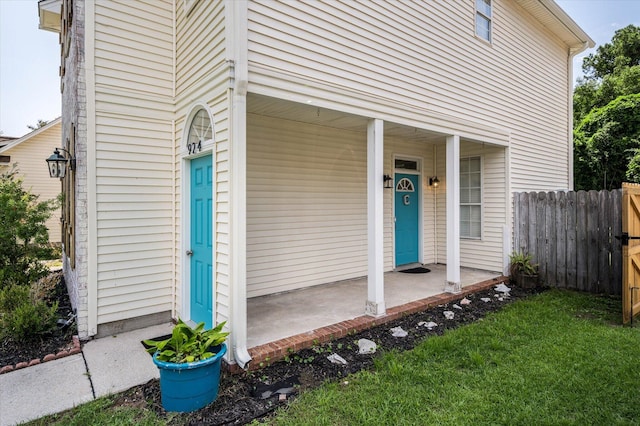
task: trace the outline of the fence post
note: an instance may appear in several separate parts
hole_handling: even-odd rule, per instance
[[[557,194],[556,207],[556,286],[559,288],[567,288],[567,240],[566,236],[567,224],[567,192],[560,192]]]

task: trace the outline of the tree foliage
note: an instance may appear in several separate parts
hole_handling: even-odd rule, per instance
[[[39,201],[37,196],[24,189],[22,180],[18,178],[15,168],[0,175],[0,289],[13,284],[26,285],[37,280],[47,273],[46,268],[39,262],[39,258],[46,257],[50,251],[48,231],[45,223],[58,204],[57,200]]]
[[[627,180],[640,181],[635,179],[636,173],[640,175],[640,169],[634,165],[634,171],[628,167],[636,156],[635,164],[640,164],[640,93],[619,97],[602,108],[597,108],[590,112],[579,124],[574,133],[575,153],[576,157],[575,166],[575,183],[576,189],[612,189],[619,188],[622,182]]]
[[[32,131],[36,130],[43,127],[49,123],[50,122],[40,119],[38,119],[37,123],[34,125],[27,125],[28,129],[29,129]]]
[[[611,189],[620,187],[621,182],[629,180],[640,183],[640,27],[630,25],[617,31],[611,42],[598,47],[596,52],[586,57],[583,62],[584,79],[580,80],[574,91],[574,172],[576,189]]]

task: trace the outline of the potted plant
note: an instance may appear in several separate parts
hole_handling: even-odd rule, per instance
[[[510,281],[522,288],[527,289],[536,288],[539,282],[537,264],[532,264],[532,257],[530,254],[526,254],[522,252],[515,252],[510,255]]]
[[[169,338],[164,340],[144,340],[148,352],[153,354],[153,361],[159,369],[160,375],[161,401],[165,410],[185,412],[194,411],[207,405],[216,399],[220,380],[221,360],[227,350],[225,342],[228,332],[222,332],[225,322],[210,330],[204,330],[204,322],[199,323],[194,329],[179,319]]]

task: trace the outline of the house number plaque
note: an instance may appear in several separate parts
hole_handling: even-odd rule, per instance
[[[188,154],[190,155],[198,153],[202,151],[202,142],[200,139],[197,143],[193,142],[194,143],[187,143]]]

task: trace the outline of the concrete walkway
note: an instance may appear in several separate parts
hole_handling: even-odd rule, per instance
[[[158,337],[171,333],[172,325],[168,323],[86,342],[80,353],[0,375],[0,426],[14,425],[72,408],[78,405],[109,394],[120,392],[144,383],[160,376],[149,355],[141,344],[141,340]]]

